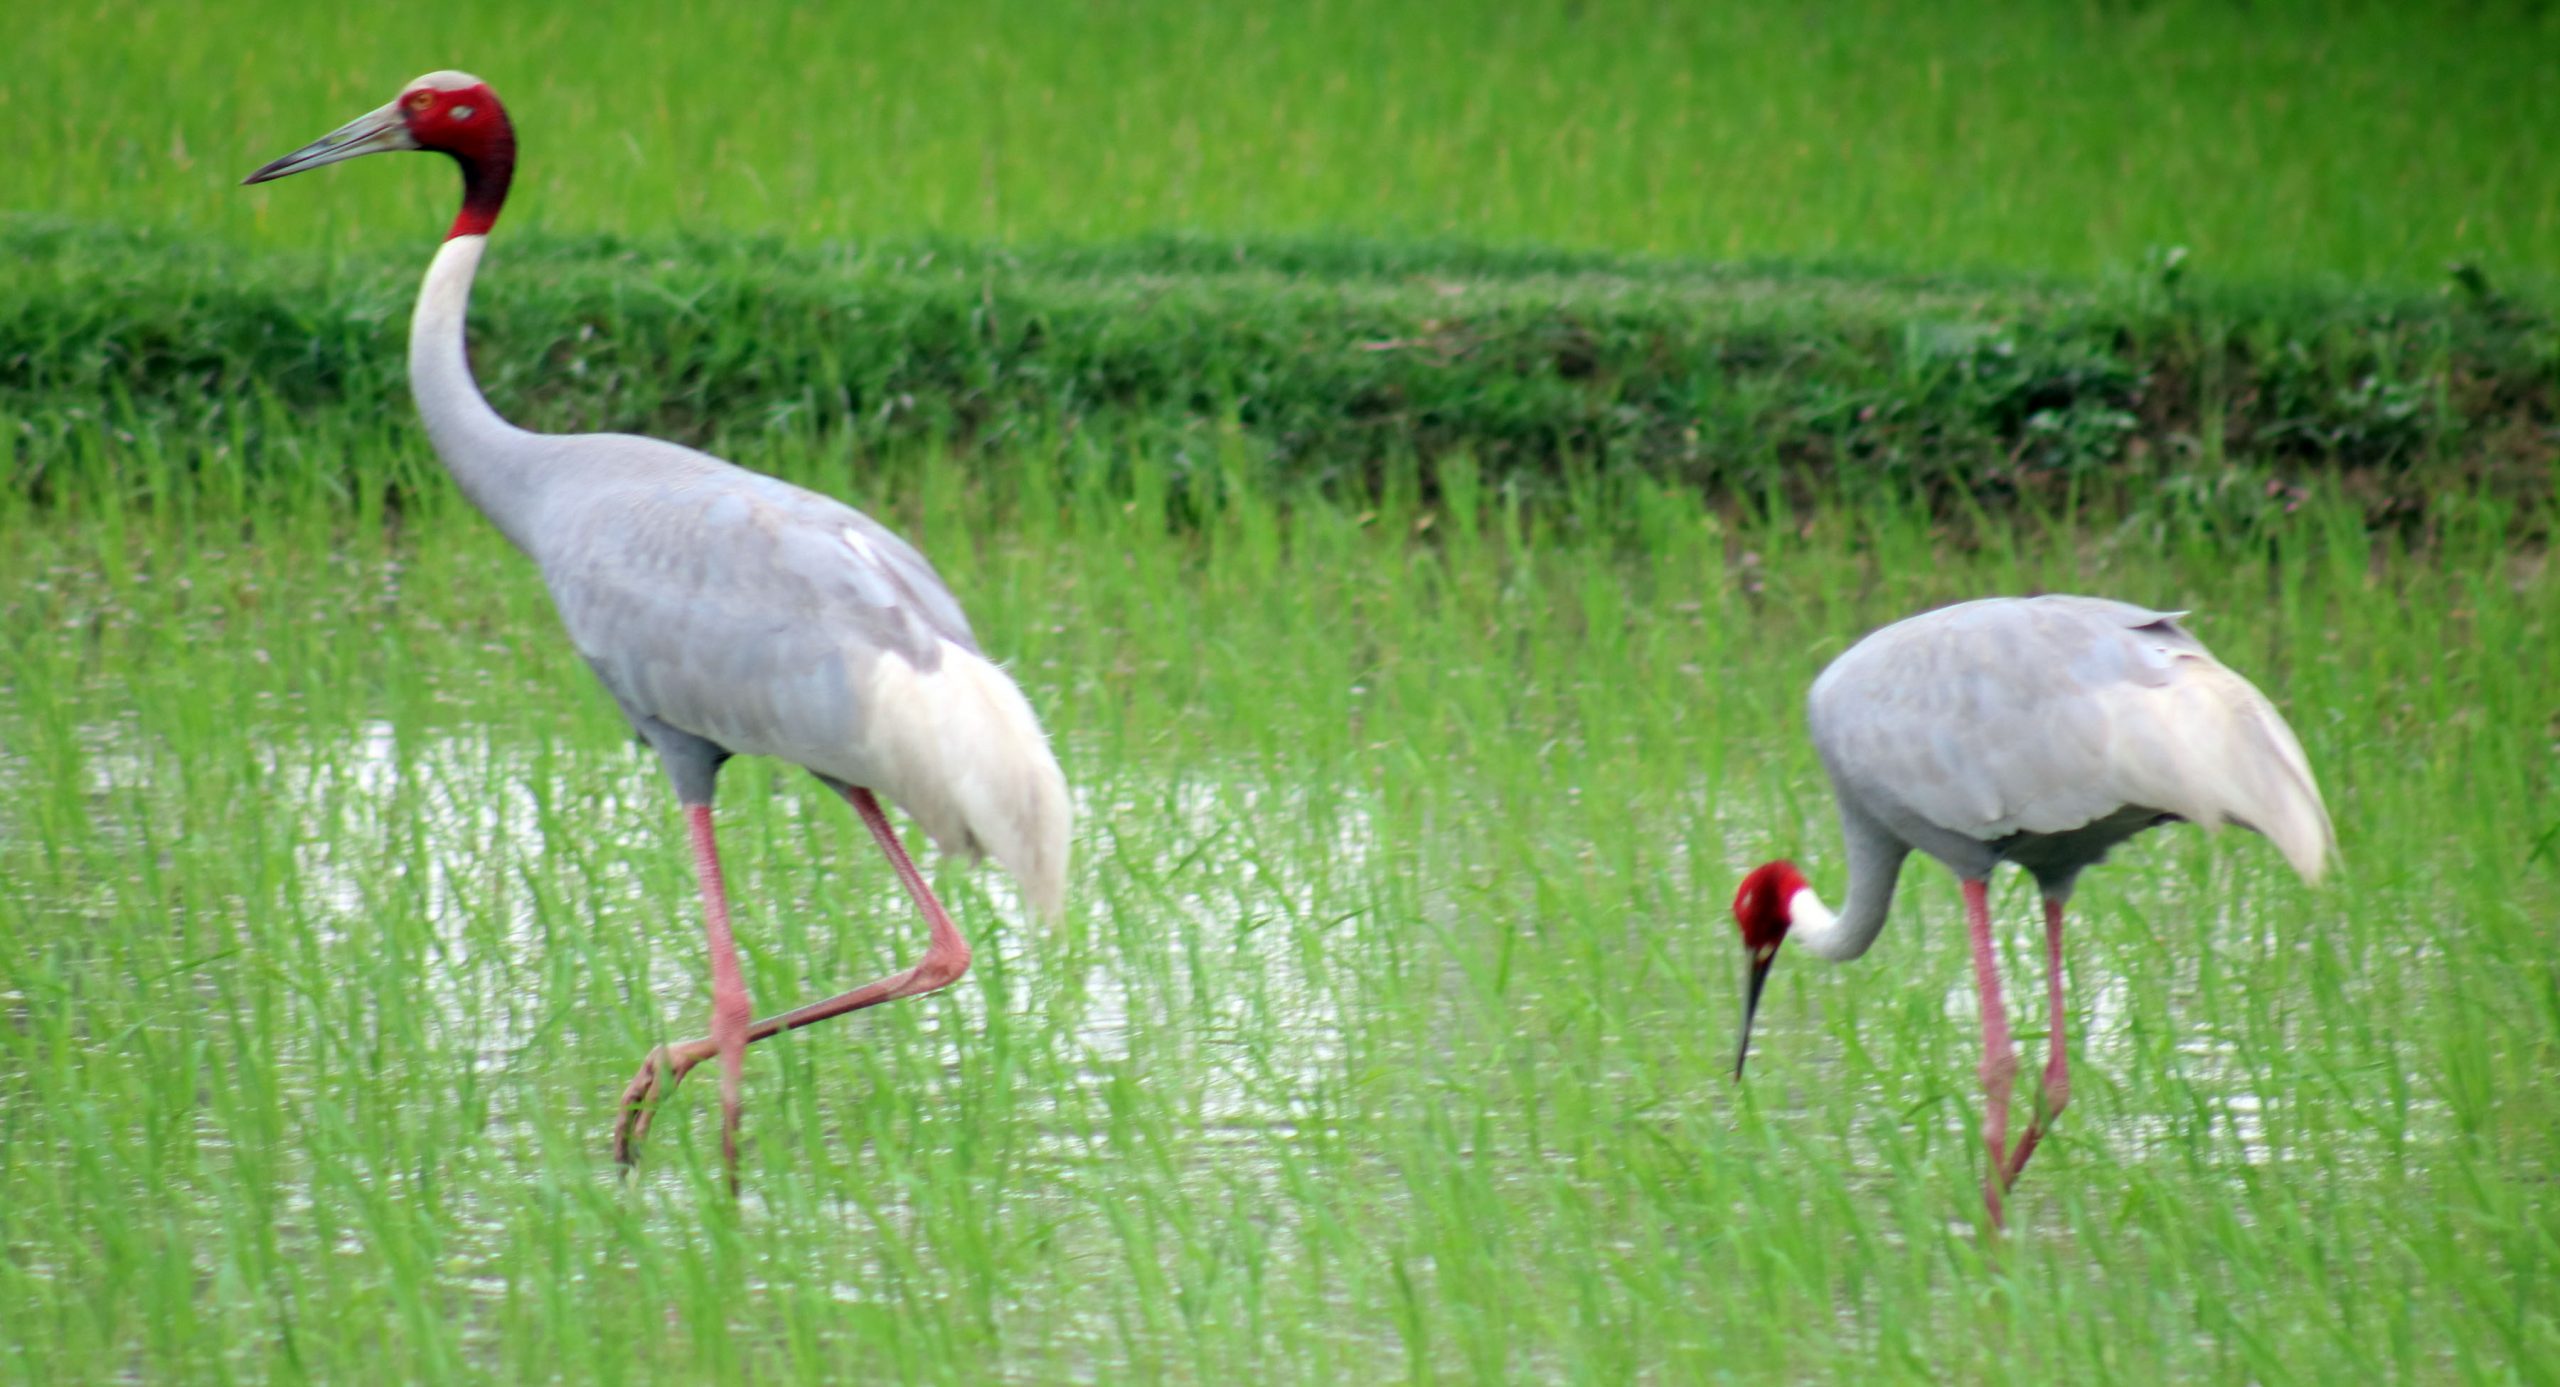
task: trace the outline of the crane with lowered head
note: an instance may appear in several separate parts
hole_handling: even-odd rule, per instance
[[[1732,906],[1750,965],[1735,1076],[1741,1078],[1758,1001],[1782,942],[1790,938],[1827,961],[1860,957],[1885,925],[1902,862],[1915,849],[1937,859],[1960,878],[1980,1005],[1987,1211],[1995,1228],[2003,1221],[2003,1199],[2069,1095],[2062,955],[2063,912],[2080,873],[2126,839],[2164,822],[2235,823],[2268,836],[2303,879],[2317,879],[2336,843],[2311,769],[2291,729],[2258,689],[2218,661],[2172,614],[2099,598],[2058,595],[1971,601],[1913,616],[1869,634],[1832,662],[1814,682],[1808,700],[1810,733],[1834,787],[1850,878],[1843,909],[1834,914],[1790,861],[1767,862],[1744,877]],[[2045,897],[2050,1047],[2035,1114],[2014,1149],[2005,1144],[2017,1060],[2005,1014],[1990,927],[1987,880],[2002,861],[2026,868]]]

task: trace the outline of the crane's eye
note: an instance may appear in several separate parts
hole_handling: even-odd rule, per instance
[[[423,112],[431,106],[433,102],[432,94],[421,91],[410,96],[406,103],[411,110]]]
[[[449,115],[451,119],[458,121],[467,120],[473,115],[474,108],[468,105],[458,105],[450,109]]]

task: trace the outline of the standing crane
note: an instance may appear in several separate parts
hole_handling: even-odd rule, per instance
[[[1835,916],[1790,861],[1768,862],[1745,876],[1733,906],[1750,965],[1735,1079],[1748,1056],[1751,1022],[1780,944],[1791,936],[1824,960],[1847,961],[1866,952],[1884,925],[1903,860],[1915,849],[1937,859],[1960,878],[1980,1004],[1987,1212],[1997,1228],[2003,1199],[2069,1095],[2062,960],[2063,912],[2079,873],[2129,837],[2166,822],[2235,823],[2269,837],[2306,882],[2318,878],[2335,843],[2326,810],[2297,738],[2267,699],[2167,614],[2107,599],[2060,595],[1971,601],[1911,617],[1870,634],[1834,661],[1814,682],[1808,700],[1811,736],[1833,783],[1850,872],[1845,908]],[[1987,879],[2003,860],[2029,870],[2044,895],[2050,1008],[2049,1053],[2036,1112],[2014,1149],[2004,1147],[2016,1059],[1991,939]]]
[[[922,555],[877,522],[840,502],[666,441],[618,434],[541,435],[511,426],[484,400],[465,357],[465,313],[474,276],[513,177],[517,143],[504,107],[483,81],[444,70],[411,81],[395,100],[249,175],[251,185],[376,152],[420,149],[450,155],[462,169],[462,206],[427,272],[411,323],[408,370],[432,446],[467,497],[539,568],[571,640],[663,765],[683,809],[701,896],[712,976],[713,1009],[707,1038],[653,1049],[625,1092],[614,1138],[615,1158],[629,1165],[660,1101],[701,1061],[721,1060],[724,1164],[735,1189],[742,1060],[747,1045],[833,1016],[946,987],[968,968],[970,948],[905,851],[878,798],[896,803],[944,852],[971,860],[990,855],[1017,879],[1032,909],[1052,917],[1062,908],[1072,812],[1065,783],[1034,713],[1014,683],[983,655],[957,602]],[[733,942],[711,811],[716,772],[733,754],[767,754],[804,767],[852,806],[928,924],[929,945],[914,967],[857,989],[756,1022]]]

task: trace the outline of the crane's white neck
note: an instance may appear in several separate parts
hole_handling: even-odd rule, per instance
[[[1899,873],[1909,850],[1899,839],[1844,803],[1841,816],[1850,877],[1845,908],[1835,915],[1808,886],[1797,891],[1789,900],[1789,938],[1816,956],[1835,963],[1857,958],[1870,947],[1886,922]]]
[[[521,549],[528,549],[534,510],[544,476],[533,455],[539,438],[509,424],[491,408],[475,383],[467,357],[465,321],[471,289],[486,241],[485,235],[465,234],[446,239],[429,266],[412,318],[408,367],[414,396],[435,451],[469,498]]]
[[[1820,899],[1810,886],[1795,891],[1788,903],[1789,939],[1818,957],[1835,960],[1854,955],[1856,951],[1842,952],[1838,917]]]

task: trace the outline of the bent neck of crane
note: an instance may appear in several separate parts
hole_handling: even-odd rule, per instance
[[[1809,885],[1793,893],[1787,904],[1789,925],[1788,938],[1813,955],[1827,959],[1839,958],[1843,942],[1839,919]]]

